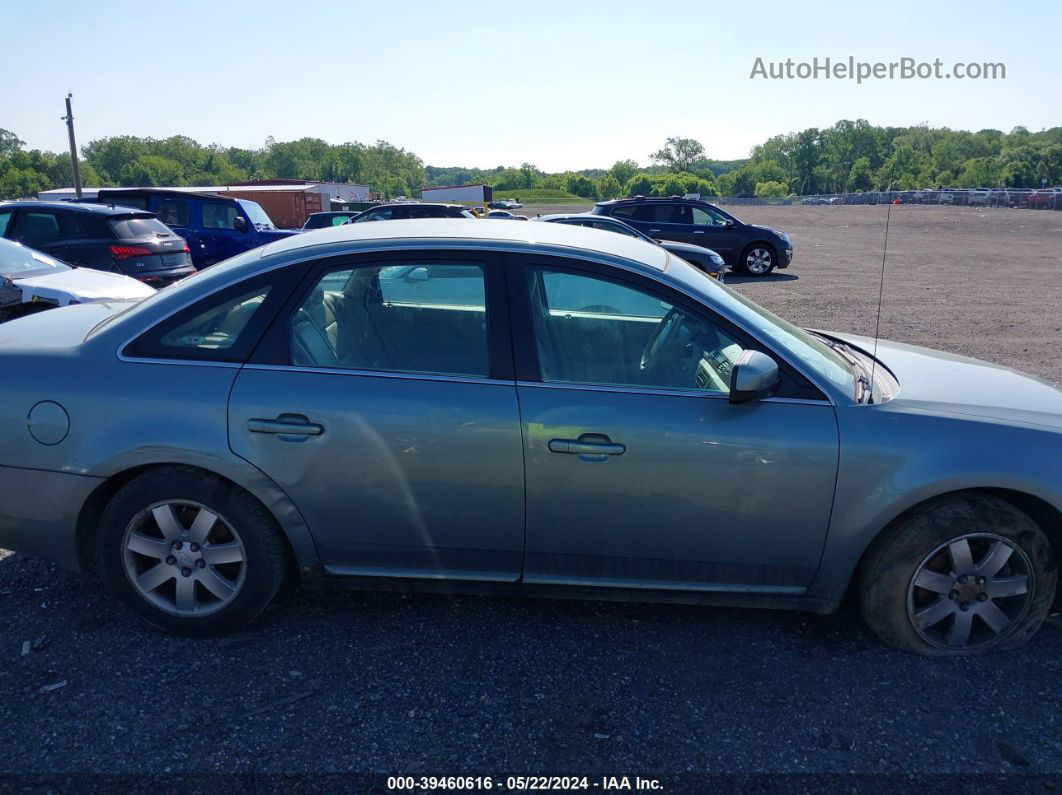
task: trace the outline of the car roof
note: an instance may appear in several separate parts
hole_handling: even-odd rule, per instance
[[[113,205],[105,202],[97,203],[56,201],[39,201],[29,200],[24,201],[0,202],[0,207],[7,209],[15,208],[28,209],[59,209],[92,214],[113,215],[123,215],[138,214],[153,215],[148,211],[139,209]]]
[[[590,219],[596,222],[601,221],[612,221],[616,220],[608,216],[599,216],[588,213],[557,213],[537,216],[532,220],[545,221],[554,221],[572,219]]]
[[[395,220],[343,225],[310,231],[274,242],[259,249],[262,257],[301,249],[345,243],[406,240],[475,241],[513,244],[554,246],[609,255],[637,262],[661,271],[666,269],[669,255],[664,249],[639,239],[617,234],[613,232],[566,224],[532,224],[519,220],[500,220],[488,222],[469,218]]]
[[[451,203],[433,202],[393,202],[393,203],[374,205],[363,212],[367,212],[384,208],[399,207],[439,207],[465,209],[464,205]]]

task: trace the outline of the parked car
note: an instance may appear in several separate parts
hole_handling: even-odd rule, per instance
[[[490,210],[485,217],[491,219],[516,220],[528,220],[526,216],[515,214],[507,210]]]
[[[360,223],[370,221],[415,219],[438,218],[476,218],[466,207],[457,204],[401,202],[392,204],[380,205],[366,210],[353,216],[347,223]]]
[[[0,322],[44,309],[102,300],[139,300],[156,291],[141,281],[123,275],[86,268],[75,268],[35,250],[10,240],[0,239]]]
[[[242,252],[296,234],[295,230],[281,230],[276,228],[266,212],[256,202],[209,193],[200,193],[158,188],[116,188],[100,190],[97,197],[99,202],[148,210],[155,213],[159,219],[187,241],[195,268],[202,269]]]
[[[156,288],[168,285],[195,272],[187,243],[151,213],[124,207],[86,203],[19,201],[0,204],[0,236],[18,242],[54,257],[69,265],[124,274]]]
[[[95,303],[32,315],[0,326],[0,546],[79,568],[94,564],[118,600],[153,625],[196,636],[233,630],[257,616],[292,571],[311,586],[442,588],[786,607],[830,612],[854,589],[870,628],[888,644],[923,654],[956,655],[1014,648],[1035,634],[1055,600],[1062,505],[1062,390],[1006,368],[914,346],[796,328],[655,245],[617,234],[556,224],[478,223],[441,219],[348,225],[293,237],[241,255],[129,307]]]
[[[776,268],[788,268],[792,260],[792,244],[788,234],[763,226],[743,223],[734,216],[718,207],[706,202],[675,197],[665,198],[636,197],[625,199],[598,202],[592,210],[593,214],[619,218],[655,239],[690,243],[710,248],[718,253],[729,267],[739,273],[765,277]]]
[[[351,211],[331,211],[312,213],[301,228],[300,231],[306,231],[344,224],[351,218],[359,214],[360,211],[353,210]]]
[[[567,224],[614,232],[646,241],[653,244],[660,245],[670,253],[683,259],[719,281],[725,281],[725,264],[721,256],[711,249],[680,242],[656,240],[649,237],[632,226],[616,218],[595,215],[588,213],[580,214],[553,214],[536,217],[536,221]]]
[[[1027,206],[1031,209],[1062,209],[1062,189],[1043,189],[1034,191],[1027,196]]]
[[[987,189],[977,189],[975,190],[970,190],[966,192],[966,203],[970,206],[986,206],[989,202],[990,191]]]

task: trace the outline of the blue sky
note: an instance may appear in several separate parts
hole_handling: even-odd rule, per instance
[[[484,166],[530,162],[548,171],[606,166],[630,156],[644,164],[669,135],[698,138],[713,158],[739,158],[770,135],[862,117],[882,126],[922,123],[966,129],[1027,127],[1036,130],[1062,124],[1058,52],[1062,4],[1055,1],[872,2],[767,2],[536,0],[461,3],[394,0],[363,2],[140,2],[54,2],[6,4],[0,29],[5,77],[0,82],[0,126],[16,133],[32,147],[61,151],[66,145],[62,97],[74,92],[79,142],[122,133],[158,137],[179,133],[207,143],[256,147],[270,135],[280,141],[311,135],[335,143],[383,139],[416,152],[427,164]],[[1006,80],[854,81],[749,79],[755,59],[803,61],[814,57],[889,62],[907,55],[920,61],[1005,62]]]

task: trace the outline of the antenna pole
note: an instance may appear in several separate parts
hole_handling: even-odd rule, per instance
[[[71,158],[72,170],[76,196],[79,200],[82,196],[82,187],[81,183],[77,150],[74,128],[74,120],[71,103],[72,93],[68,93],[65,101],[67,114],[63,119],[67,123]]]
[[[879,296],[875,329],[870,382],[870,389],[869,404],[874,402],[873,392],[874,390],[878,343],[879,336],[886,263],[888,236],[892,202],[890,201],[887,207],[887,214],[884,235],[883,253],[879,287]]]

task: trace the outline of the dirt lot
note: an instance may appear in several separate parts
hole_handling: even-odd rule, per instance
[[[1024,649],[999,657],[927,660],[885,649],[866,632],[851,607],[830,618],[779,612],[437,596],[306,594],[290,587],[248,632],[233,639],[197,641],[162,636],[141,628],[110,602],[95,578],[78,579],[38,561],[8,554],[0,560],[0,774],[95,772],[162,776],[151,782],[168,790],[190,784],[184,776],[224,771],[259,776],[282,773],[475,774],[881,773],[1062,774],[1062,636],[1057,618]],[[893,212],[882,335],[969,354],[1062,381],[1062,213],[898,206]],[[885,207],[740,207],[739,217],[790,231],[797,254],[791,270],[764,280],[732,280],[753,299],[803,324],[871,334],[874,326]]]
[[[943,349],[1010,366],[1062,384],[1062,358],[1057,347],[1062,338],[1062,212],[899,205],[892,207],[881,328],[881,337]],[[765,307],[800,325],[872,335],[876,317],[886,206],[755,206],[726,208],[742,220],[788,231],[794,242],[794,264],[766,280],[734,277],[730,283]],[[529,216],[554,212],[586,212],[587,207],[533,207],[518,211]]]

